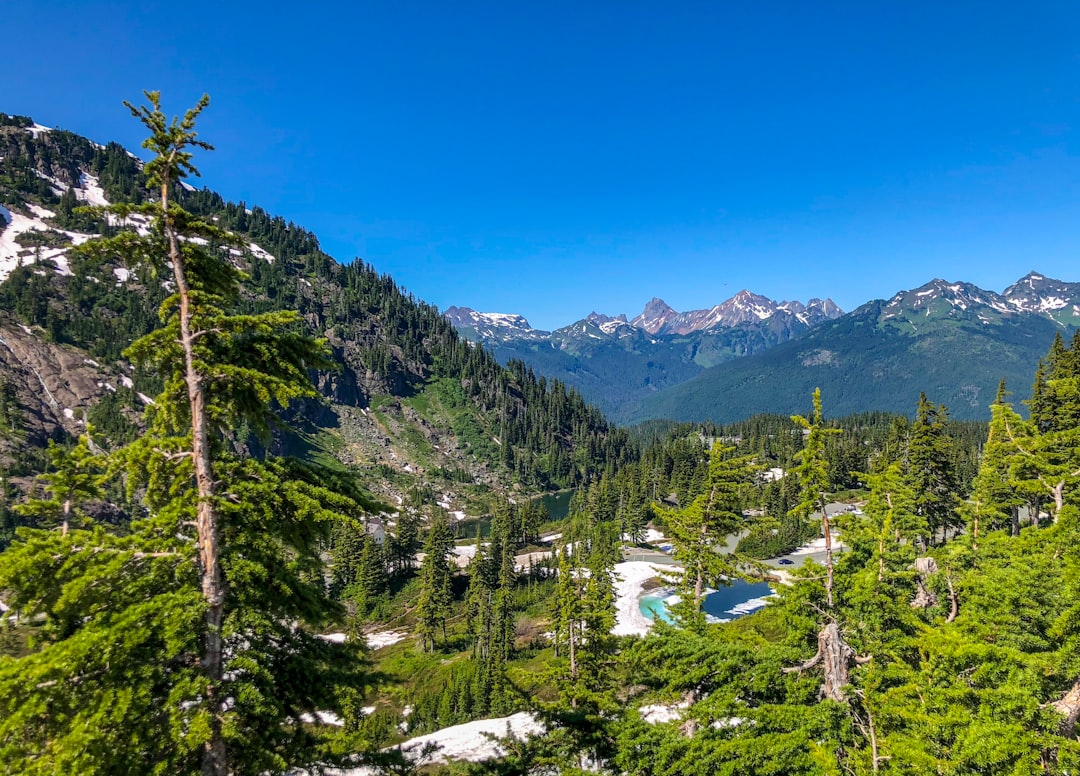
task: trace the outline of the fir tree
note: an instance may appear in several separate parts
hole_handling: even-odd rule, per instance
[[[826,495],[830,487],[825,449],[827,436],[840,433],[839,429],[825,428],[820,389],[816,389],[813,395],[813,412],[810,419],[800,416],[792,416],[793,420],[799,428],[804,430],[804,446],[798,457],[798,465],[795,470],[800,487],[799,502],[791,511],[793,515],[807,521],[816,510],[821,516],[822,530],[826,551],[826,604],[831,608],[834,602],[833,590],[834,572],[830,518],[827,511]]]
[[[13,601],[28,617],[45,616],[40,647],[25,657],[0,662],[0,733],[6,766],[24,774],[201,773],[205,776],[279,771],[313,760],[319,740],[299,722],[301,713],[339,709],[341,685],[363,686],[362,664],[354,646],[327,644],[308,633],[339,613],[323,593],[321,552],[337,519],[360,512],[357,503],[325,486],[325,474],[307,464],[270,457],[258,461],[229,450],[232,429],[247,427],[263,433],[279,421],[275,411],[295,398],[315,395],[307,370],[325,365],[325,346],[300,333],[300,317],[288,311],[246,316],[231,312],[241,275],[217,246],[237,243],[233,237],[176,206],[171,194],[180,179],[194,173],[190,149],[210,147],[198,139],[193,126],[206,98],[181,119],[167,120],[153,91],[147,107],[129,107],[151,132],[145,146],[155,154],[144,170],[161,195],[157,202],[108,208],[119,219],[139,211],[151,220],[146,237],[127,231],[80,246],[84,260],[123,262],[169,278],[173,291],[161,307],[162,326],[131,345],[126,354],[140,369],[154,371],[165,386],[147,410],[147,431],[140,439],[108,456],[108,475],[122,481],[139,511],[125,531],[86,520],[63,531],[21,529],[0,563],[0,588],[14,590]],[[52,479],[49,486],[86,496],[91,489]],[[324,684],[292,679],[320,673],[336,677]],[[77,446],[74,461],[86,460]]]
[[[416,607],[417,633],[420,638],[421,648],[425,651],[435,651],[435,635],[441,630],[445,641],[445,626],[452,602],[451,578],[452,572],[448,558],[453,546],[453,540],[444,515],[439,511],[432,522],[424,548],[425,556],[420,567],[420,593]]]

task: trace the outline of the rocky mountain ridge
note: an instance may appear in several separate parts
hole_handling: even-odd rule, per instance
[[[1005,378],[1017,404],[1029,395],[1031,375],[1057,332],[1069,337],[1080,328],[1080,283],[1060,281],[1032,270],[999,294],[968,283],[935,279],[915,289],[901,291],[886,300],[875,300],[771,349],[705,370],[686,382],[645,399],[626,414],[629,421],[660,417],[727,422],[758,412],[803,413],[813,389],[820,386],[835,414],[877,410],[910,413],[911,397],[924,390],[934,401],[945,403],[956,418],[986,418],[1000,379]]]

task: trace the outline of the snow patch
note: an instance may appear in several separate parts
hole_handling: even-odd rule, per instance
[[[335,632],[337,633],[321,634],[317,635],[318,638],[331,643],[345,643],[347,640],[347,634],[340,632]]]
[[[658,724],[672,722],[681,719],[683,710],[689,707],[689,702],[684,701],[680,703],[671,705],[659,704],[647,705],[639,708],[638,710],[643,721],[649,724]]]
[[[268,263],[274,263],[274,256],[253,242],[249,242],[247,248],[254,257],[264,260]]]
[[[120,381],[123,386],[128,389],[132,389],[134,384],[132,379],[125,375],[120,375]]]
[[[662,571],[666,573],[682,571],[681,567],[665,566],[662,570],[654,564],[643,561],[630,561],[616,564],[614,568],[616,581],[615,585],[617,620],[611,634],[618,635],[645,635],[653,624],[641,611],[639,601],[645,580],[660,576]]]
[[[83,172],[80,176],[79,183],[80,188],[76,190],[76,196],[81,200],[92,206],[106,206],[110,204],[104,194],[97,177]]]
[[[406,638],[407,632],[403,630],[389,630],[385,631],[377,631],[365,634],[364,637],[369,648],[375,650],[396,644]]]
[[[325,711],[316,711],[314,715],[306,713],[300,715],[301,722],[308,724],[315,724],[317,721],[319,724],[340,727],[344,725],[344,720],[334,713]]]
[[[505,751],[492,737],[504,737],[509,733],[522,738],[543,734],[543,725],[530,712],[520,712],[508,717],[480,720],[454,726],[406,741],[397,747],[411,760],[417,761],[426,745],[433,744],[440,748],[427,762],[434,764],[443,764],[452,761],[480,762],[505,755]],[[331,772],[341,776],[365,776],[373,771],[362,768]]]

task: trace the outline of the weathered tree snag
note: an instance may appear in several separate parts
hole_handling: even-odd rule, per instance
[[[933,557],[920,557],[915,560],[914,567],[918,575],[917,582],[918,589],[916,595],[909,604],[913,608],[926,609],[937,604],[937,596],[926,587],[926,580],[931,575],[937,573],[939,569]]]
[[[824,679],[821,689],[822,697],[839,702],[846,702],[843,687],[849,684],[849,664],[853,662],[860,665],[871,661],[871,656],[857,656],[852,648],[844,641],[836,622],[830,622],[818,633],[818,650],[814,657],[802,665],[783,669],[785,673],[800,672],[814,667],[821,663]]]
[[[1072,738],[1077,721],[1080,717],[1080,681],[1077,681],[1069,691],[1059,700],[1050,704],[1051,708],[1063,715],[1064,719],[1060,728],[1061,735]]]
[[[946,581],[948,586],[950,603],[951,602],[950,613],[946,619],[946,623],[951,623],[957,618],[959,606],[958,603],[958,597],[955,590],[951,574],[951,570],[946,570]]]

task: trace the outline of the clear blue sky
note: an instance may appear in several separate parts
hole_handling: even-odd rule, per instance
[[[361,256],[431,303],[526,314],[535,327],[554,328],[596,311],[635,314],[655,294],[680,310],[711,306],[745,287],[778,299],[832,296],[845,310],[939,276],[999,290],[1032,268],[1066,280],[1080,281],[1080,3],[579,2],[119,3],[29,1],[5,3],[0,18],[4,65],[0,110],[136,148],[142,133],[119,103],[159,88],[170,111],[180,112],[206,91],[213,99],[200,128],[219,149],[198,159],[206,184],[232,199],[255,203],[315,231],[327,251],[342,261]]]

